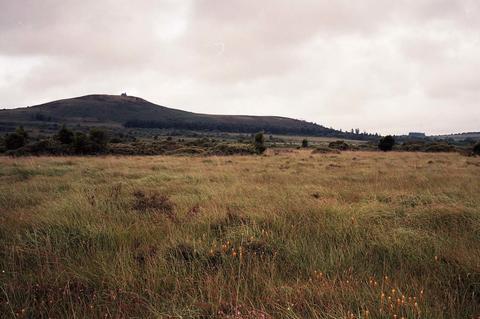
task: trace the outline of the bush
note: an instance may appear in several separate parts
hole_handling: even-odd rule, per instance
[[[26,131],[24,130],[23,126],[20,125],[20,126],[16,128],[16,132],[15,132],[16,134],[22,136],[26,142],[27,138],[28,140],[28,135]]]
[[[27,141],[28,137],[28,133],[24,130],[23,126],[19,126],[18,128],[17,126],[15,133],[8,134],[6,135],[3,143],[4,145],[5,150],[14,150],[19,148],[25,145]]]
[[[413,152],[453,152],[458,150],[455,146],[442,141],[441,142],[433,141],[435,142],[425,141],[407,141],[400,145],[399,150]]]
[[[222,143],[210,148],[207,150],[207,154],[214,155],[247,155],[254,154],[257,152],[255,148],[250,144],[232,143]]]
[[[309,145],[309,143],[307,139],[303,139],[302,142],[302,146],[303,148],[307,148]]]
[[[75,152],[76,153],[81,154],[88,153],[88,147],[89,143],[87,135],[81,132],[76,132],[74,135],[74,139],[73,144]]]
[[[456,151],[456,148],[454,146],[444,142],[439,142],[441,143],[433,143],[427,144],[424,150],[426,152],[452,152]]]
[[[351,149],[350,148],[350,146],[342,140],[337,140],[339,141],[336,141],[329,143],[328,147],[332,149],[341,150],[343,151]]]
[[[265,142],[264,134],[260,132],[256,134],[254,138],[254,144],[257,154],[261,154],[265,152],[266,149]]]
[[[49,155],[68,155],[72,153],[72,149],[70,145],[63,144],[59,141],[55,139],[46,139],[30,143],[23,146],[17,149],[8,151],[7,154],[12,156],[16,156]]]
[[[312,152],[312,154],[322,154],[335,153],[337,154],[341,152],[337,149],[333,149],[328,147],[322,146],[317,146]]]
[[[421,152],[425,151],[426,145],[427,143],[424,141],[407,141],[402,144],[401,143],[400,149],[404,151],[417,152]]]
[[[395,141],[393,137],[389,135],[386,136],[381,138],[378,145],[378,148],[383,151],[390,151],[392,150],[394,145],[395,145]]]
[[[72,144],[74,140],[74,133],[68,129],[64,124],[61,129],[59,131],[56,136],[56,139],[62,143],[63,144]]]
[[[6,150],[14,150],[19,148],[25,145],[26,140],[24,136],[20,134],[16,133],[12,133],[6,135],[4,143],[5,145]]]
[[[108,139],[108,137],[105,131],[98,129],[95,128],[90,130],[88,140],[89,138],[89,152],[96,153],[100,153],[105,151],[107,147]]]
[[[473,153],[477,155],[480,155],[480,141],[476,143],[473,148]]]
[[[105,146],[107,145],[108,139],[106,132],[102,130],[94,128],[95,129],[91,129],[89,133],[89,137],[91,141],[92,142],[98,145]]]

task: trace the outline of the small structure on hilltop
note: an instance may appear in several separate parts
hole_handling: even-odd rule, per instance
[[[409,138],[422,139],[426,138],[426,134],[421,132],[410,132],[408,135]]]
[[[121,93],[121,97],[127,97],[127,93],[125,92],[123,93]]]

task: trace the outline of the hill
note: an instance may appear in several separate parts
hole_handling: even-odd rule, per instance
[[[450,139],[455,141],[472,140],[480,140],[480,132],[466,132],[464,133],[451,134],[443,135],[431,136],[432,138],[437,139]]]
[[[64,123],[68,125],[104,126],[148,128],[164,128],[249,133],[263,131],[274,134],[293,134],[317,136],[340,136],[342,132],[308,122],[284,117],[272,116],[224,115],[214,115],[194,113],[157,105],[141,98],[130,96],[98,95],[89,95],[80,97],[60,100],[34,106],[14,109],[0,110],[0,125],[30,125],[52,123]]]

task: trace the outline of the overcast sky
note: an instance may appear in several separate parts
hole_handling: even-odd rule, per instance
[[[419,131],[435,134],[480,130],[480,0],[191,0],[0,0],[0,109],[32,105],[58,99],[95,93],[119,94],[124,91],[162,105],[201,113],[279,115],[303,119],[339,129],[359,128],[363,131],[395,134]]]

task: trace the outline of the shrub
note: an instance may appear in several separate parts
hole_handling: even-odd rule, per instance
[[[427,144],[424,150],[426,152],[453,152],[457,149],[454,146],[449,144],[445,142],[441,142],[437,143],[433,143]]]
[[[107,145],[108,139],[106,132],[100,129],[93,128],[95,129],[91,129],[89,133],[89,138],[91,141],[93,143],[99,146],[103,147]]]
[[[84,144],[83,149],[81,148],[81,153],[89,154],[101,153],[105,152],[107,148],[108,138],[106,132],[100,129],[95,128],[91,129],[87,138],[82,137],[84,136],[79,136]]]
[[[39,141],[38,141],[27,144],[17,149],[8,151],[8,154],[14,156],[21,156],[44,155],[64,155],[71,154],[72,150],[71,146],[62,143],[55,139],[44,139]]]
[[[417,152],[421,152],[425,150],[426,146],[426,142],[424,141],[407,141],[402,144],[401,145],[400,149],[406,151]]]
[[[302,146],[303,148],[307,148],[309,145],[309,143],[307,139],[303,139],[302,142]]]
[[[28,139],[28,135],[26,131],[24,129],[22,125],[20,125],[20,126],[16,128],[16,132],[15,132],[16,134],[21,136],[26,140]]]
[[[328,147],[322,146],[317,146],[312,152],[312,154],[322,154],[335,153],[339,153],[341,152],[337,149],[333,149]]]
[[[256,134],[254,138],[254,144],[257,154],[261,154],[265,152],[266,148],[265,143],[264,133],[260,132]]]
[[[473,153],[477,155],[480,155],[480,141],[476,143],[473,148]]]
[[[400,145],[399,149],[404,151],[417,152],[453,152],[457,150],[455,146],[442,141],[438,142],[436,141],[432,142],[426,141],[407,141]]]
[[[328,147],[332,149],[341,150],[343,151],[351,149],[350,148],[350,146],[342,140],[337,140],[339,141],[336,141],[329,143]]]
[[[88,147],[89,143],[87,135],[81,132],[76,132],[74,136],[73,146],[76,153],[81,154],[88,153]]]
[[[4,142],[4,146],[6,150],[14,150],[19,148],[25,145],[27,141],[28,137],[28,133],[24,130],[23,126],[19,126],[18,128],[17,126],[15,133],[7,134],[5,137]]]
[[[254,154],[258,151],[250,144],[232,143],[221,143],[212,147],[207,150],[207,154],[214,155],[247,155]]]
[[[395,141],[393,137],[389,135],[386,136],[381,138],[378,145],[378,148],[383,151],[390,151],[392,150],[395,143]]]
[[[7,134],[5,138],[5,142],[4,142],[6,150],[14,150],[19,148],[25,145],[25,136],[17,133],[10,133],[12,134]]]
[[[58,132],[55,138],[63,144],[72,144],[74,140],[74,133],[68,129],[64,124],[61,129]]]

